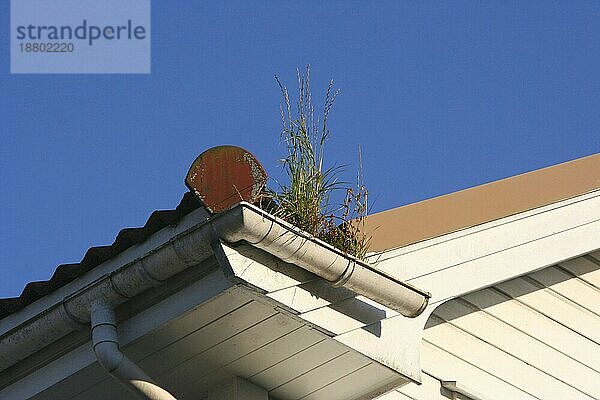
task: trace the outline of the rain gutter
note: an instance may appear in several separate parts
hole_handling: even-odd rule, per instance
[[[77,330],[88,328],[93,319],[94,309],[101,302],[103,310],[113,310],[121,304],[152,287],[161,285],[166,280],[189,267],[199,264],[214,254],[214,246],[219,246],[221,241],[230,244],[246,242],[287,262],[295,264],[321,277],[334,286],[343,286],[394,310],[407,317],[416,317],[424,310],[430,297],[428,293],[393,278],[315,238],[253,205],[243,202],[175,236],[168,241],[137,259],[119,267],[16,326],[0,336],[0,371],[5,370],[57,340]]]

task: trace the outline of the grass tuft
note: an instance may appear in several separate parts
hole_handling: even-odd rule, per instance
[[[292,104],[287,87],[275,76],[282,95],[282,103],[280,108],[282,123],[281,139],[287,150],[287,156],[280,160],[289,180],[288,184],[279,184],[279,190],[269,191],[275,203],[273,213],[279,217],[322,240],[359,259],[364,259],[368,250],[370,238],[364,234],[364,224],[368,209],[368,192],[364,184],[361,151],[359,147],[359,167],[355,187],[349,187],[339,179],[343,170],[342,166],[325,167],[325,144],[330,135],[328,120],[335,101],[340,91],[334,88],[334,81],[330,80],[326,92],[322,113],[315,118],[310,82],[310,66],[307,66],[304,74],[297,70],[298,97],[296,103]],[[334,200],[338,192],[344,193],[342,204],[335,204]]]

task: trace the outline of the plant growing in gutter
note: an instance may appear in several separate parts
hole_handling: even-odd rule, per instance
[[[325,167],[325,144],[330,135],[328,119],[339,90],[334,89],[334,82],[330,80],[326,93],[322,112],[319,117],[315,117],[310,82],[310,66],[307,66],[305,74],[297,70],[298,88],[298,95],[296,103],[292,104],[287,87],[276,77],[282,96],[281,112],[282,124],[281,140],[286,145],[287,155],[280,161],[289,180],[287,184],[279,184],[279,189],[269,191],[275,203],[273,213],[277,216],[320,239],[359,259],[364,259],[367,253],[370,237],[366,236],[363,229],[368,209],[368,192],[365,187],[362,170],[362,161],[359,147],[359,168],[355,187],[351,187],[339,179],[344,167],[338,166]],[[342,203],[334,201],[336,197],[343,197]],[[341,191],[344,196],[338,196]]]

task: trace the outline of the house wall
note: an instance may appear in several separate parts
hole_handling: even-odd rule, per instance
[[[422,385],[411,383],[379,398],[383,400],[413,399],[418,400],[441,400],[452,398],[452,392],[442,388],[441,381],[455,381],[473,393],[472,399],[600,399],[600,252],[595,252],[442,303],[428,319],[421,343]]]
[[[598,266],[600,254],[588,255],[600,247],[600,190],[404,247],[371,254],[371,261],[376,267],[396,278],[431,292],[430,307],[418,318],[405,318],[380,307],[381,314],[369,312],[359,318],[357,303],[367,304],[368,300],[350,295],[346,297],[319,281],[301,278],[288,282],[271,274],[279,269],[272,266],[263,275],[258,267],[273,264],[249,254],[230,255],[240,269],[240,277],[262,288],[267,296],[298,313],[303,318],[327,330],[335,339],[422,384],[410,383],[387,395],[384,400],[407,398],[424,399],[470,398],[463,393],[471,393],[470,399],[579,399],[600,398],[600,367],[595,360],[599,354],[600,310]],[[292,270],[279,266],[287,277],[293,276]],[[277,283],[276,287],[264,286],[264,282]],[[451,392],[452,381],[460,391]],[[442,388],[442,381],[448,381],[448,388]],[[561,262],[574,257],[579,257],[574,261]],[[241,247],[233,251],[245,253]]]

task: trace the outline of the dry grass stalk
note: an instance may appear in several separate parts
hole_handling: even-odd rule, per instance
[[[281,161],[289,180],[288,184],[280,184],[279,190],[271,191],[271,195],[275,202],[274,214],[318,238],[359,259],[364,259],[367,252],[370,238],[365,236],[363,228],[368,209],[368,192],[365,187],[362,166],[362,156],[359,148],[359,168],[355,189],[338,180],[343,168],[339,166],[324,168],[324,155],[325,143],[329,136],[328,119],[339,90],[334,90],[333,79],[328,83],[322,115],[315,119],[310,83],[310,69],[308,65],[304,75],[297,71],[298,85],[298,102],[292,106],[288,90],[276,76],[282,95],[281,115],[282,121],[282,129],[281,138],[287,149],[287,156]],[[334,204],[334,194],[340,191],[346,191],[342,204]]]

